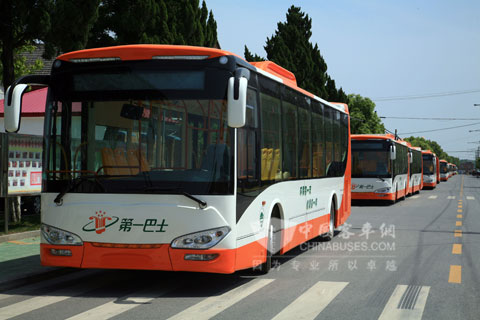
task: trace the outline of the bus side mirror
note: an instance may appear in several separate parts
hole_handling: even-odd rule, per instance
[[[413,163],[413,152],[409,152],[409,163]]]
[[[5,130],[7,132],[17,132],[20,128],[20,120],[22,101],[22,97],[28,87],[28,84],[18,84],[12,88],[12,86],[8,87],[5,95],[4,106],[4,112],[5,120],[4,118]]]
[[[248,80],[250,77],[250,73],[248,69],[242,68],[238,68],[235,72],[235,76],[229,78],[228,83],[228,90],[227,94],[228,106],[228,124],[230,127],[239,128],[244,126],[246,122],[246,106],[247,94]]]
[[[390,160],[395,160],[396,158],[396,149],[394,145],[391,145],[390,148]]]

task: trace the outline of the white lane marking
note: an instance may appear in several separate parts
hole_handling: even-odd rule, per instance
[[[428,199],[437,199],[438,196],[436,195],[431,195],[433,196],[429,196]]]
[[[475,200],[475,197],[471,196],[466,196],[466,199],[469,200]]]
[[[420,197],[420,195],[415,195],[410,197],[413,199],[416,199]]]
[[[94,284],[90,283],[82,284],[72,287],[61,289],[50,293],[50,295],[38,296],[9,305],[0,309],[0,320],[8,319],[17,316],[42,308],[47,306],[82,294],[93,290],[104,285],[103,283]]]
[[[457,197],[453,196],[448,196],[447,199],[454,199]]]
[[[404,295],[408,287],[407,285],[397,285],[386,305],[382,313],[378,319],[381,320],[411,319],[412,320],[421,319],[423,314],[430,288],[429,286],[422,286],[417,290],[412,290],[410,295],[406,298],[410,301],[405,301],[405,297]]]
[[[76,315],[72,317],[68,318],[68,320],[95,319],[109,319],[120,314],[136,307],[143,304],[147,304],[156,298],[163,295],[169,291],[170,291],[174,288],[168,288],[168,289],[152,291],[152,289],[144,290],[127,295],[118,299],[114,301],[109,302],[87,311]]]
[[[315,319],[327,306],[348,284],[348,282],[339,282],[319,281],[286,307],[271,320],[296,319]]]
[[[176,319],[194,319],[198,320],[203,319],[209,319],[213,317],[244,298],[258,290],[274,281],[274,279],[258,279],[251,281],[218,296],[213,296],[205,299],[200,302],[169,318],[169,320]]]

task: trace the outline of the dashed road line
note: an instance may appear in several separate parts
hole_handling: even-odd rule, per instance
[[[462,267],[459,265],[451,265],[450,267],[449,278],[448,282],[451,283],[461,283],[461,271]]]
[[[471,196],[466,196],[466,199],[469,200],[475,200],[475,197]]]
[[[451,200],[457,198],[454,196],[449,196],[446,198]]]
[[[428,199],[437,199],[438,196],[436,195],[431,195],[433,196],[429,196]]]
[[[453,244],[452,250],[452,254],[462,254],[462,244]]]

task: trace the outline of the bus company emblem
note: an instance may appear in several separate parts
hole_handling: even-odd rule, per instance
[[[95,212],[97,213],[93,216],[89,217],[89,220],[93,220],[86,224],[82,229],[83,231],[90,232],[94,231],[98,234],[105,232],[107,228],[115,224],[119,219],[119,218],[114,216],[112,217],[107,216],[107,213],[103,211],[100,210]]]

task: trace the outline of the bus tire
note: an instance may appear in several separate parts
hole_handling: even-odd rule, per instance
[[[335,230],[335,204],[333,200],[332,201],[330,211],[329,225],[329,229],[328,232],[323,235],[323,239],[327,240],[325,241],[330,241],[333,239]]]

